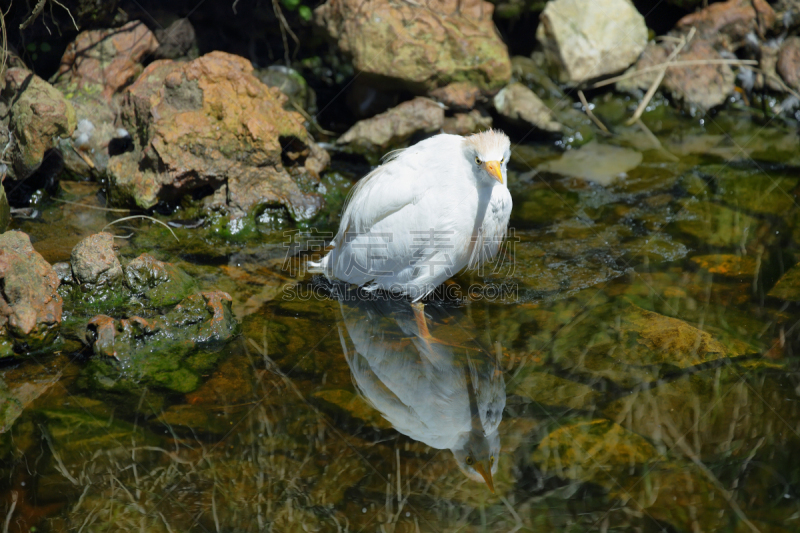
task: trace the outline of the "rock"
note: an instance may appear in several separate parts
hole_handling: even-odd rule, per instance
[[[399,84],[419,94],[455,82],[466,81],[487,93],[492,93],[506,84],[510,77],[510,64],[507,49],[497,34],[492,18],[494,6],[482,0],[443,0],[432,6],[410,2],[392,2],[387,0],[329,0],[314,11],[316,24],[322,27],[344,53],[351,55],[355,70],[388,84]]]
[[[70,16],[74,16],[79,28],[83,29],[89,27],[101,27],[118,26],[127,21],[127,15],[122,10],[118,9],[119,0],[78,0],[69,3],[70,11]]]
[[[729,254],[716,254],[712,255],[693,256],[690,260],[710,273],[728,277],[740,278],[743,277],[751,277],[756,273],[757,269],[756,259],[751,257]]]
[[[9,177],[16,180],[24,180],[40,167],[46,152],[55,146],[55,138],[70,136],[76,127],[76,116],[72,105],[52,86],[28,70],[20,68],[10,68],[4,73],[5,88],[0,95],[0,146],[12,146],[5,158],[12,164],[6,167]],[[9,143],[9,134],[13,135],[14,143]]]
[[[399,94],[396,89],[376,87],[362,76],[354,79],[346,88],[345,99],[350,120],[355,121],[370,118],[395,106],[400,102]]]
[[[636,60],[646,46],[648,34],[644,19],[629,0],[601,0],[589,2],[578,0],[554,0],[548,3],[541,14],[536,36],[544,48],[551,63],[559,67],[566,82],[575,84],[624,70]]]
[[[172,264],[159,261],[148,254],[142,254],[128,264],[125,268],[125,279],[127,285],[135,295],[145,298],[150,306],[159,308],[171,305],[175,305],[198,288],[193,278],[180,268]]]
[[[769,292],[768,296],[788,301],[800,301],[800,265],[795,265],[786,272],[783,275]]]
[[[792,192],[798,185],[798,181],[795,177],[779,176],[773,177],[764,175],[757,166],[740,168],[734,166],[722,164],[718,165],[704,165],[696,167],[696,171],[705,177],[716,179],[717,186],[713,196],[724,204],[741,210],[747,213],[757,213],[782,217],[792,210],[795,205],[795,198]]]
[[[565,424],[544,437],[533,452],[531,459],[545,473],[550,472],[573,479],[577,479],[624,492],[618,484],[614,485],[616,476],[622,477],[627,469],[660,459],[657,449],[642,436],[627,430],[612,421],[600,419],[580,421]]]
[[[195,31],[193,26],[187,18],[182,18],[175,21],[166,28],[156,30],[155,36],[159,44],[153,55],[157,59],[174,59],[187,58],[192,59],[197,58],[199,54]]]
[[[59,140],[59,146],[64,156],[65,167],[75,176],[90,176],[98,180],[105,179],[109,158],[124,152],[130,148],[130,135],[116,124],[117,105],[111,100],[123,88],[131,83],[143,68],[140,62],[155,51],[158,45],[154,35],[141,22],[133,21],[120,28],[86,31],[81,33],[68,47],[63,56],[59,70],[53,78],[54,84],[74,106],[79,128],[72,137]]]
[[[800,88],[800,37],[792,36],[786,39],[782,44],[778,53],[778,57],[776,67],[778,73],[788,86],[796,90]]]
[[[59,281],[54,269],[33,248],[27,235],[17,231],[9,231],[0,235],[0,273],[3,289],[0,295],[0,357],[13,355],[13,351],[20,352],[38,350],[50,344],[56,339],[61,321],[62,300],[58,293]]]
[[[114,282],[122,277],[122,267],[113,249],[113,234],[104,232],[89,236],[76,245],[71,254],[71,263],[74,276],[80,284],[88,284],[92,286],[102,285]]]
[[[18,366],[10,368],[0,373],[0,435],[11,429],[14,422],[30,404],[61,379],[61,374],[46,366],[33,361],[29,361]],[[67,362],[62,360],[62,365]]]
[[[594,391],[587,385],[560,378],[546,372],[532,371],[528,368],[524,368],[517,379],[509,385],[509,394],[519,395],[546,406],[559,407],[566,407],[577,410],[585,409],[598,401],[598,393]]]
[[[779,58],[780,48],[774,40],[764,43],[759,43],[757,55],[758,59],[758,68],[762,71],[755,76],[753,87],[758,91],[770,90],[778,93],[785,92],[784,87],[780,82],[780,78],[777,72],[777,62]]]
[[[549,77],[531,57],[515,56],[511,58],[513,80],[523,83],[535,93],[540,99],[555,99],[560,100],[564,99],[565,95],[564,91],[554,82]]]
[[[372,405],[359,394],[355,394],[347,390],[337,389],[335,390],[325,389],[313,393],[313,397],[333,405],[346,414],[355,418],[359,419],[372,427],[387,430],[391,430],[393,427]]]
[[[358,122],[337,140],[337,144],[345,145],[352,150],[359,153],[367,153],[384,152],[390,148],[400,147],[414,134],[420,132],[430,133],[441,129],[444,123],[444,109],[434,101],[424,97],[418,97],[410,101],[405,102],[391,109],[372,118],[363,120]]]
[[[618,178],[625,177],[626,173],[639,166],[643,158],[641,153],[633,149],[601,144],[593,141],[579,148],[567,151],[558,159],[546,162],[538,166],[537,170],[541,172],[550,172],[568,176],[577,177],[606,186],[611,184]]]
[[[0,171],[0,232],[5,232],[11,221],[11,213],[9,204],[2,181],[5,173],[1,168]]]
[[[84,326],[85,320],[98,313],[123,316],[144,310],[157,310],[174,305],[198,290],[195,280],[176,265],[159,261],[148,254],[142,254],[122,268],[113,248],[113,236],[108,233],[99,233],[88,237],[75,246],[71,255],[71,263],[57,263],[54,268],[62,284],[59,292],[66,302],[65,306],[69,311],[72,328]]]
[[[699,201],[690,198],[682,202],[683,207],[675,218],[673,223],[678,230],[691,236],[701,242],[713,247],[739,247],[743,249],[759,234],[759,220],[749,215],[709,201]]]
[[[272,65],[265,69],[261,69],[254,71],[254,75],[265,84],[271,87],[276,87],[289,98],[284,107],[288,110],[292,111],[296,110],[295,105],[312,113],[316,111],[316,96],[313,90],[308,85],[306,81],[301,74],[292,68],[281,65]]]
[[[696,12],[685,16],[677,22],[675,29],[680,32],[688,32],[691,27],[695,27],[697,31],[696,39],[710,42],[722,49],[733,52],[745,44],[748,34],[753,33],[763,38],[768,30],[774,26],[777,20],[776,14],[770,5],[764,0],[729,0],[724,2],[715,2]]]
[[[672,67],[667,70],[661,86],[676,102],[691,114],[702,113],[723,104],[735,89],[735,75],[727,64],[702,64],[682,67]],[[699,61],[724,59],[719,52],[707,41],[695,39],[677,55],[677,61]],[[664,63],[676,44],[672,41],[660,44],[650,43],[633,69],[643,69]],[[646,91],[657,75],[656,70],[616,83],[617,89],[623,91]]]
[[[240,216],[259,205],[284,205],[295,220],[305,220],[317,213],[321,206],[321,198],[315,191],[319,173],[329,162],[328,154],[316,145],[304,126],[303,116],[283,109],[286,98],[278,89],[268,87],[253,76],[250,62],[240,57],[221,52],[212,52],[190,62],[182,63],[162,60],[152,63],[124,95],[121,114],[123,124],[134,136],[134,150],[109,160],[110,194],[114,204],[149,208],[161,201],[177,201],[185,195],[205,189],[214,192],[204,200],[207,207],[226,207],[234,218]]]
[[[467,113],[456,113],[451,117],[445,117],[442,129],[445,133],[455,134],[465,136],[492,128],[492,119],[489,115],[482,113],[479,110],[475,109]]]
[[[461,111],[471,111],[475,105],[476,101],[481,94],[477,87],[467,82],[455,82],[443,87],[435,89],[429,92],[429,96],[433,99],[447,106],[449,109]]]
[[[501,90],[494,98],[493,102],[496,109],[502,116],[514,122],[521,122],[548,132],[559,132],[564,128],[557,122],[549,108],[542,102],[536,94],[523,84],[514,82]]]
[[[132,21],[119,28],[87,31],[80,33],[64,52],[59,69],[51,81],[61,89],[70,99],[80,92],[93,95],[99,94],[105,101],[110,103],[112,95],[133,81],[143,68],[139,62],[147,55],[155,52],[159,45],[155,37],[145,25],[138,21]]]
[[[188,296],[166,314],[152,318],[133,317],[126,319],[115,319],[105,315],[100,315],[92,319],[87,326],[87,336],[96,357],[86,368],[85,378],[89,387],[108,391],[133,392],[151,386],[183,393],[194,391],[201,383],[201,375],[213,367],[219,356],[217,349],[234,336],[238,330],[238,325],[231,312],[231,296],[222,292],[204,292]]]

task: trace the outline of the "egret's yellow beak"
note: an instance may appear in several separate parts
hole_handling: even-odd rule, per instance
[[[487,464],[490,468],[485,468],[481,462],[476,462],[474,467],[477,472],[482,476],[486,483],[490,491],[494,494],[495,490],[493,485],[493,481],[491,473],[491,466]],[[491,163],[496,163],[495,161]]]
[[[485,167],[486,171],[501,183],[503,183],[501,168],[501,163],[498,161],[485,161]]]

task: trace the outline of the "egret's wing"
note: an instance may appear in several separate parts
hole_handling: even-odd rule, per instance
[[[345,206],[339,230],[334,241],[335,246],[340,246],[345,243],[348,235],[367,233],[375,224],[399,211],[409,205],[414,205],[428,190],[423,178],[424,174],[423,168],[418,168],[420,162],[410,157],[404,157],[400,154],[375,169],[364,177],[352,188]]]

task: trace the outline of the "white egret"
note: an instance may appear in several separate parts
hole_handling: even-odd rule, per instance
[[[368,290],[380,289],[410,297],[418,320],[424,325],[421,300],[443,282],[465,268],[474,268],[496,255],[505,234],[513,202],[507,187],[507,165],[510,155],[510,141],[504,133],[493,129],[466,137],[444,134],[434,136],[405,149],[388,154],[383,164],[368,174],[354,186],[329,253],[317,263],[309,262],[309,271],[361,286]]]
[[[370,301],[354,299],[350,292],[340,299],[340,308],[350,344],[340,327],[341,342],[357,389],[365,398],[397,431],[437,449],[450,449],[460,469],[471,479],[485,482],[494,493],[493,476],[497,470],[500,447],[498,428],[501,421],[506,398],[503,376],[494,358],[478,346],[471,335],[475,328],[458,309],[445,310],[436,305],[428,306],[428,310],[446,319],[449,325],[442,325],[443,319],[433,330],[440,341],[432,343],[413,318],[408,302],[375,297]]]

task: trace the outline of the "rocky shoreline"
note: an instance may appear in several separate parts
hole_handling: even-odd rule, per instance
[[[441,2],[435,8],[377,0],[368,3],[328,0],[296,28],[329,48],[333,64],[320,55],[255,69],[251,60],[218,50],[202,54],[191,19],[177,18],[171,26],[152,29],[144,20],[128,20],[112,9],[91,16],[82,2],[66,3],[83,17],[85,28],[65,47],[56,71],[45,80],[30,63],[36,54],[7,51],[0,79],[0,140],[6,188],[16,190],[10,201],[14,208],[27,208],[45,194],[54,195],[60,179],[89,179],[102,183],[110,206],[167,212],[189,202],[203,212],[222,212],[229,220],[283,210],[286,221],[306,222],[319,215],[327,203],[320,178],[333,156],[358,154],[374,165],[384,153],[436,132],[467,134],[495,126],[552,140],[570,149],[609,131],[591,112],[594,105],[585,98],[621,98],[633,121],[656,93],[690,116],[701,116],[725,106],[743,105],[794,122],[800,109],[800,38],[793,36],[800,24],[792,1],[730,0],[702,7],[700,2],[677,3],[687,11],[666,34],[655,36],[642,13],[628,0],[593,1],[587,10],[578,0],[556,0],[538,5],[538,19],[530,23],[537,43],[529,57],[511,55],[495,27],[512,8],[480,0]],[[349,122],[324,123],[328,108],[345,99]],[[326,78],[340,94],[321,103],[315,91]]]

